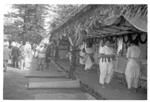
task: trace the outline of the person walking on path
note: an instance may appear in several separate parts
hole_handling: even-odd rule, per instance
[[[18,68],[18,63],[20,52],[19,53],[19,48],[17,47],[17,43],[14,43],[12,49],[11,53],[13,65],[13,67]]]
[[[109,48],[110,42],[108,41],[106,41],[104,47],[101,41],[101,44],[99,50],[100,58],[99,63],[100,73],[99,82],[102,86],[104,89],[104,85],[105,83],[108,84],[110,83],[113,73],[113,69],[114,63],[113,65],[114,54],[113,50],[110,46]]]
[[[50,44],[48,44],[46,50],[45,63],[46,61],[46,69],[50,68],[49,67],[50,61],[51,63],[52,51],[52,43]]]
[[[6,43],[4,43],[3,56],[3,60],[4,72],[6,72],[7,71],[8,61],[9,60],[11,55],[9,47],[10,46]]]
[[[30,66],[30,65],[32,58],[32,50],[31,46],[29,42],[28,41],[24,47],[25,55],[25,67],[27,70]]]
[[[128,88],[129,90],[132,86],[134,88],[138,88],[138,83],[140,75],[140,67],[139,60],[138,60],[140,56],[141,51],[139,47],[137,46],[139,45],[137,45],[133,43],[132,43],[130,47],[128,47],[127,51],[127,55],[126,56],[128,60],[125,72],[126,80]]]
[[[38,58],[39,66],[38,70],[42,71],[43,70],[45,66],[43,65],[45,65],[45,61],[46,49],[43,43],[42,45],[39,45],[41,46],[37,49],[38,51]]]
[[[36,48],[36,44],[33,44],[33,55],[35,58]]]
[[[19,61],[21,71],[22,70],[24,70],[25,64],[25,56],[24,45],[22,43],[19,49],[20,51],[20,56]]]

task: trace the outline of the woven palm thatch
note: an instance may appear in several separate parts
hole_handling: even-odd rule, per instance
[[[130,5],[126,7],[123,8],[126,8],[124,12],[124,16],[130,23],[134,25],[134,27],[135,27],[140,30],[146,32],[147,32],[147,5]]]
[[[84,6],[81,10],[77,10],[79,11],[73,13],[71,17],[70,15],[71,18],[69,18],[62,24],[56,29],[51,32],[55,34],[57,32],[61,33],[58,35],[61,35],[63,29],[64,33],[69,34],[70,37],[72,34],[72,38],[74,38],[75,39],[79,37],[75,37],[73,36],[78,36],[74,34],[79,34],[83,29],[85,30],[89,30],[89,29],[96,21],[100,22],[100,23],[105,25],[106,21],[109,21],[106,23],[111,23],[113,17],[115,18],[121,16],[121,15],[127,17],[130,21],[130,19],[134,19],[131,21],[135,22],[135,17],[138,17],[138,21],[140,19],[142,19],[143,22],[139,22],[145,24],[144,26],[146,25],[147,19],[147,5],[85,5]],[[78,25],[80,25],[80,29],[79,31],[77,27],[74,27]],[[107,19],[111,18],[111,20],[110,21]],[[134,26],[138,25],[140,24],[137,24]],[[102,31],[103,32],[105,33],[106,32]],[[143,27],[142,29],[144,29]],[[72,31],[73,30],[75,31]]]
[[[127,15],[131,17],[132,15],[132,17],[138,15],[142,16],[146,16],[147,14],[147,5],[88,5],[86,6],[84,5],[72,13],[70,13],[70,15],[68,19],[62,23],[59,27],[54,30],[54,31],[62,27],[68,26],[70,25],[66,23],[70,21],[68,20],[71,20],[75,22],[79,21],[80,22],[85,23],[83,24],[88,26],[90,23],[91,22],[97,20],[95,19],[99,19],[103,20],[107,18],[108,17],[115,15],[120,15],[122,14]],[[89,12],[89,8],[92,9],[94,8],[95,9],[91,11],[93,12],[88,13]],[[84,10],[86,13],[87,14],[81,14],[85,12],[83,12]],[[88,11],[87,13],[86,10]],[[81,16],[78,16],[79,15]],[[76,19],[77,18],[79,19]]]
[[[129,16],[133,16],[131,17],[136,16],[138,15],[142,17],[144,16],[147,16],[147,5],[126,5],[122,6],[124,7],[124,13],[128,15]]]

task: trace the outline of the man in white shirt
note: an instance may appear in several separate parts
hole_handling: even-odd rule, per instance
[[[103,87],[104,89],[104,85],[105,83],[108,84],[110,83],[113,73],[113,68],[114,64],[113,63],[114,57],[114,53],[112,48],[108,46],[111,44],[109,43],[111,42],[107,41],[105,42],[105,46],[103,42],[100,43],[99,52],[99,59],[100,57],[99,63],[100,73],[99,82]]]

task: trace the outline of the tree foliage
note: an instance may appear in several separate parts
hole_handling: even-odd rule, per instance
[[[50,23],[50,27],[55,28],[57,27],[64,22],[66,21],[64,20],[66,20],[72,16],[71,14],[78,9],[81,5],[58,5],[54,8],[50,10],[57,14],[58,15],[54,17],[53,22]]]
[[[5,25],[4,27],[4,31],[5,33],[9,32],[9,34],[14,34],[14,32],[17,37],[19,35],[20,40],[36,42],[40,40],[42,39],[43,34],[45,34],[44,23],[44,17],[46,16],[47,12],[48,8],[47,10],[47,5],[30,4],[15,4],[11,6],[13,7],[12,8],[17,10],[17,12],[13,12],[5,15],[5,17],[10,18],[16,18],[13,23],[9,24],[10,25]],[[14,30],[9,29],[7,28],[11,28]],[[36,40],[35,38],[37,38],[37,41]],[[16,29],[13,29],[14,28]]]
[[[49,28],[47,29],[52,29],[63,23],[67,18],[71,17],[71,13],[76,10],[79,6],[80,5],[57,5],[39,4],[14,4],[13,6],[12,4],[12,9],[18,10],[16,12],[12,12],[5,15],[4,14],[5,18],[13,18],[14,22],[11,23],[7,25],[8,24],[4,24],[4,32],[7,33],[12,34],[17,37],[19,36],[21,40],[31,40],[35,41],[35,38],[42,38],[46,33],[46,29],[44,28],[45,24],[45,19],[49,19],[50,17],[54,18],[47,24],[49,24]],[[49,12],[51,12],[55,14],[55,16],[50,14]],[[31,36],[33,36],[35,37],[31,39]],[[37,36],[39,37],[36,37]]]

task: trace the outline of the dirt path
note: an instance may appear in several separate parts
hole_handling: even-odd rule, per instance
[[[29,100],[34,99],[36,94],[45,93],[61,93],[59,92],[68,93],[77,93],[81,91],[79,90],[74,90],[76,89],[69,90],[63,89],[59,90],[53,89],[49,89],[41,90],[43,89],[30,90],[26,88],[26,85],[28,81],[27,78],[24,77],[25,74],[30,71],[36,70],[37,66],[38,68],[38,64],[36,60],[37,59],[34,59],[30,70],[23,70],[23,71],[18,69],[12,68],[10,67],[6,73],[4,73],[4,82],[3,99],[6,100]],[[109,99],[113,99],[115,98],[114,97],[110,97],[115,95],[117,97],[114,99],[141,99],[146,99],[146,94],[139,93],[139,95],[138,95],[134,93],[129,93],[126,90],[126,88],[119,84],[115,83],[117,81],[115,81],[109,86],[107,86],[107,90],[105,89],[100,88],[100,86],[95,82],[98,82],[98,79],[93,79],[92,80],[93,76],[85,77],[87,76],[83,74],[88,74],[87,72],[85,73],[79,74],[82,76],[79,76],[81,80],[82,79],[92,87],[93,87],[98,90],[96,91],[102,92],[102,95],[106,97],[108,97],[109,95]],[[50,70],[48,71],[56,71],[57,69],[55,65],[53,64],[50,65]],[[123,93],[128,93],[126,94],[124,95]],[[91,82],[87,81],[90,80],[91,80]],[[92,72],[91,75],[93,75]],[[80,70],[79,72],[81,72]],[[94,83],[96,84],[93,84]],[[56,98],[57,100],[57,97]]]
[[[113,100],[146,100],[147,98],[147,91],[144,89],[140,88],[139,87],[138,92],[134,92],[136,91],[134,89],[128,90],[126,86],[125,87],[125,83],[121,82],[120,78],[119,78],[116,76],[114,76],[110,84],[109,85],[105,85],[105,89],[104,87],[103,89],[99,83],[99,75],[96,71],[96,70],[91,71],[87,72],[83,70],[84,69],[80,67],[82,66],[80,66],[76,68],[76,73],[75,71],[76,77],[77,77],[85,84],[86,84],[91,88],[95,90],[97,92],[103,97],[106,99]],[[68,61],[64,62],[66,61],[58,61],[57,63],[66,70],[70,69],[69,68],[68,63],[65,63]]]
[[[25,74],[30,71],[36,70],[36,69],[38,65],[36,59],[34,59],[32,63],[31,69],[29,70],[20,70],[15,68],[9,67],[7,72],[4,73],[4,77],[3,98],[5,100],[28,100],[35,99],[35,95],[39,94],[43,94],[43,93],[47,94],[48,93],[52,94],[55,93],[53,94],[60,93],[78,93],[82,91],[79,89],[27,89],[26,86],[27,82],[28,84],[28,79],[24,77]],[[57,70],[56,66],[55,66],[52,64],[51,63],[49,71],[52,71]],[[52,97],[55,99],[57,99],[57,97]]]
[[[10,67],[6,73],[4,73],[4,84],[3,95],[3,99],[9,99],[7,100],[12,99],[32,99],[34,98],[31,93],[27,90],[25,86],[27,82],[27,79],[24,78],[24,73],[25,75],[26,71],[21,71],[17,69],[11,68]]]

